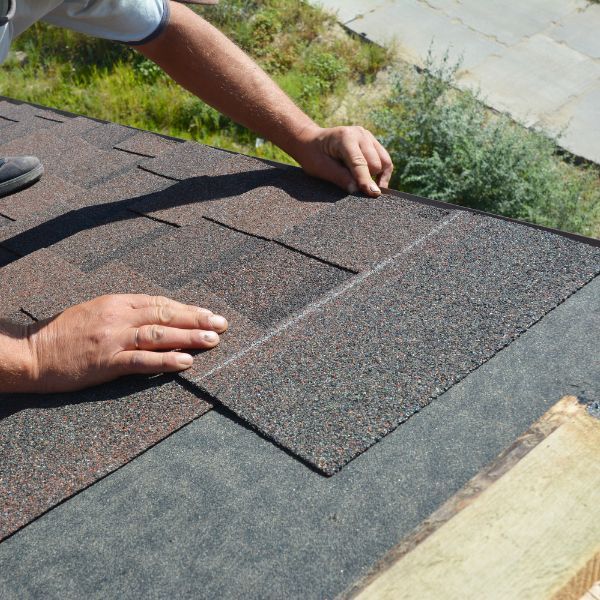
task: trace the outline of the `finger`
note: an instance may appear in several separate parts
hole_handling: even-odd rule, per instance
[[[157,296],[145,295],[131,295],[129,296],[132,308],[146,308],[150,307],[157,308],[165,308],[166,310],[181,311],[185,310],[198,311],[202,313],[206,313],[208,316],[215,314],[209,309],[194,305],[184,304],[169,298],[162,296]]]
[[[139,327],[143,325],[161,325],[186,329],[199,329],[216,331],[220,333],[226,330],[228,326],[227,320],[222,316],[213,313],[209,310],[169,300],[168,302],[160,303],[133,310],[131,325]]]
[[[381,160],[378,152],[373,142],[374,141],[371,136],[367,136],[359,142],[360,147],[364,157],[366,159],[370,175],[374,180],[379,176],[383,169]]]
[[[376,180],[381,187],[389,187],[390,182],[394,167],[390,156],[388,152],[380,142],[371,134],[375,148],[379,156],[382,168],[380,173]]]
[[[315,176],[326,179],[349,193],[354,194],[359,190],[353,176],[347,168],[336,159],[325,156],[322,160],[320,166],[324,169],[318,173],[311,173]]]
[[[212,331],[189,329],[182,329],[153,324],[142,326],[138,328],[128,330],[126,335],[128,339],[125,345],[126,348],[144,350],[201,349],[206,349],[211,348],[219,343],[219,336],[216,332]]]
[[[379,196],[381,193],[378,187],[372,179],[367,160],[362,151],[358,139],[353,139],[345,141],[340,149],[343,161],[352,174],[360,190],[365,194],[374,197]]]
[[[191,355],[179,352],[157,352],[137,350],[131,351],[124,351],[117,354],[114,360],[114,366],[116,370],[120,375],[138,374],[156,374],[170,372],[175,372],[187,369],[193,364],[193,359]]]

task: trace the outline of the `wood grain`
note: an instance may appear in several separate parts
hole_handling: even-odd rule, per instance
[[[600,561],[600,519],[597,512],[600,502],[600,421],[592,419],[573,396],[563,399],[514,444],[447,503],[391,554],[367,580],[351,591],[351,597],[409,599],[445,598],[530,599],[579,600],[600,576],[597,572]]]

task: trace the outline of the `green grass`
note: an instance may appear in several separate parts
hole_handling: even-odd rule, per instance
[[[0,89],[4,95],[92,116],[285,162],[294,162],[284,153],[270,143],[258,146],[255,134],[236,124],[179,87],[154,65],[126,46],[92,38],[38,23],[17,40],[14,48],[27,54],[27,63],[23,66],[9,64],[0,69]],[[222,0],[220,5],[195,9],[256,59],[300,106],[317,121],[327,123],[331,96],[343,95],[352,80],[369,81],[391,59],[388,51],[345,35],[331,35],[334,18],[297,0]]]
[[[391,52],[344,33],[331,16],[299,0],[221,0],[219,5],[196,9],[252,56],[308,114],[323,125],[341,124],[334,115],[341,104],[351,119],[358,115],[370,115],[363,124],[371,128],[389,149],[396,165],[392,186],[410,192],[589,235],[600,235],[600,176],[597,168],[580,168],[557,156],[555,141],[525,129],[485,108],[476,96],[455,90],[452,65],[430,63],[422,74],[407,68],[399,70],[389,91],[374,83],[378,74],[393,63]],[[20,99],[284,162],[294,161],[271,143],[257,144],[256,135],[226,118],[177,86],[160,69],[126,46],[90,38],[39,23],[19,38],[14,49],[26,53],[26,64],[9,63],[0,68],[0,93]],[[359,92],[360,100],[346,97],[348,91]]]

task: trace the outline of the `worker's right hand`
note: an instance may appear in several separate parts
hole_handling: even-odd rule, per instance
[[[179,350],[186,349],[209,349],[219,344],[219,336],[228,326],[225,318],[206,309],[179,303],[167,298],[144,295],[107,295],[69,308],[58,315],[29,327],[26,341],[28,348],[28,367],[22,391],[37,392],[56,392],[76,390],[102,383],[127,374],[153,374],[179,371],[189,368],[193,361],[192,356]]]

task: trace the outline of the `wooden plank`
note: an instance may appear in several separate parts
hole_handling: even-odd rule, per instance
[[[425,522],[381,563],[375,572],[350,592],[350,597],[363,599],[378,598],[410,599],[445,598],[528,599],[579,600],[600,576],[600,519],[597,511],[600,504],[600,421],[592,418],[574,396],[563,399],[495,461]]]
[[[582,596],[581,600],[600,600],[600,581],[597,581],[584,596]]]

